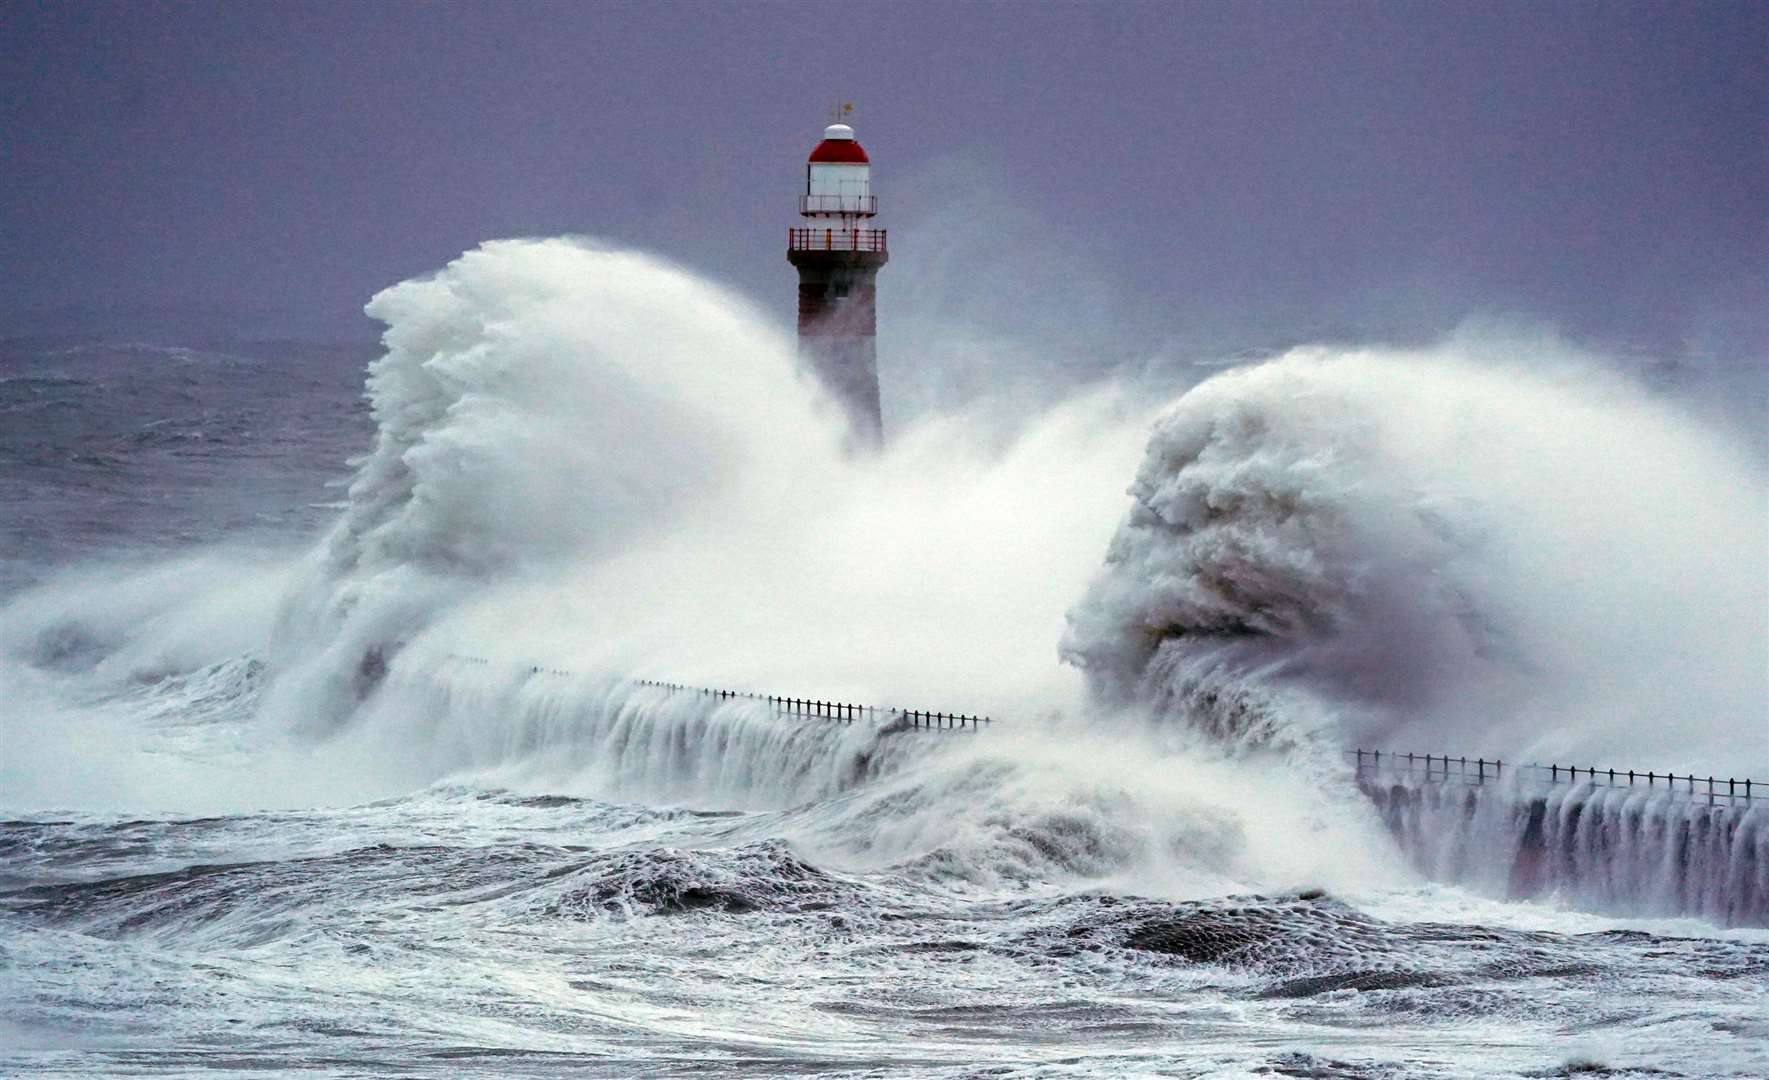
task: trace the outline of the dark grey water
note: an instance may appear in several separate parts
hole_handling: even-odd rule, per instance
[[[102,556],[138,556],[227,539],[288,546],[309,537],[335,517],[348,458],[364,450],[372,429],[361,393],[364,368],[376,351],[372,345],[221,341],[192,346],[70,338],[0,339],[0,526],[0,591],[11,592],[57,566]]]

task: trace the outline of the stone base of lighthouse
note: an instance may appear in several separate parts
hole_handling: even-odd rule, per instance
[[[876,274],[889,258],[884,251],[800,250],[789,250],[788,259],[799,271],[798,335],[801,355],[844,409],[850,425],[850,445],[856,449],[875,449],[882,445],[883,429],[876,355]]]

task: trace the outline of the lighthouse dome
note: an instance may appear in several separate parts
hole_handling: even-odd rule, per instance
[[[855,139],[853,130],[849,125],[838,123],[826,127],[822,140],[812,151],[809,158],[810,163],[837,164],[866,164],[870,162],[864,150]]]

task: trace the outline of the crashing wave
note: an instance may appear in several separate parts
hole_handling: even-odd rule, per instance
[[[1299,351],[1269,364],[1222,374],[1181,397],[1157,421],[1104,567],[1072,610],[1062,652],[1085,672],[1096,699],[1117,705],[1137,702],[1233,748],[1339,745],[1452,745],[1500,753],[1576,748],[1586,756],[1614,746],[1629,756],[1704,753],[1707,760],[1766,750],[1754,729],[1765,696],[1761,512],[1765,500],[1749,466],[1693,424],[1628,388],[1605,380],[1458,359],[1454,347],[1436,355]]]

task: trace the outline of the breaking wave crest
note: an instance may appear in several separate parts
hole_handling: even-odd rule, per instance
[[[1096,698],[1116,704],[1139,702],[1224,746],[1323,749],[1349,744],[1504,754],[1643,759],[1662,767],[1763,770],[1769,755],[1760,724],[1765,699],[1765,490],[1752,465],[1692,422],[1614,379],[1555,366],[1553,349],[1493,360],[1466,343],[1425,353],[1299,351],[1273,362],[1220,375],[1180,398],[1157,421],[1104,569],[1071,612],[1064,653],[1085,670]]]
[[[342,517],[287,597],[272,645],[291,704],[311,721],[336,722],[348,715],[360,693],[364,658],[373,669],[461,600],[525,573],[609,556],[624,547],[655,542],[688,508],[735,498],[739,477],[768,470],[768,458],[827,466],[836,461],[834,425],[812,389],[793,371],[786,346],[752,308],[715,286],[648,256],[566,241],[486,243],[433,277],[406,282],[376,296],[367,311],[387,323],[385,354],[370,367],[367,389],[377,429],[373,450],[358,460]],[[779,424],[780,438],[755,438],[764,415]]]

